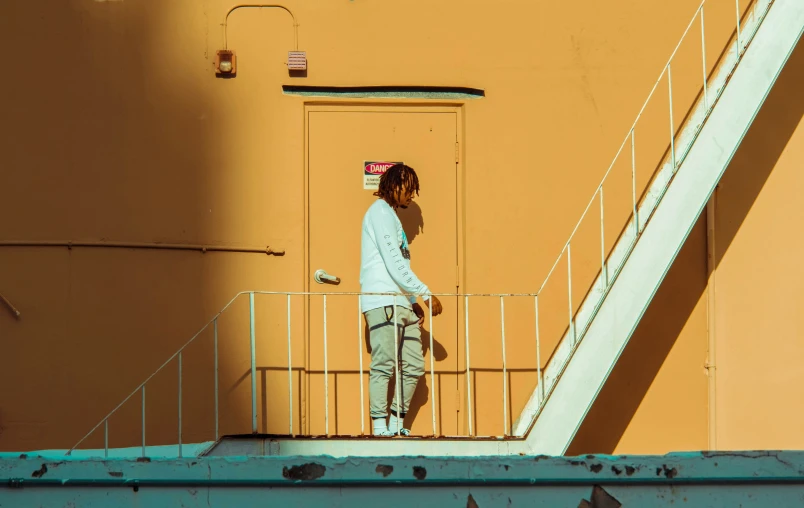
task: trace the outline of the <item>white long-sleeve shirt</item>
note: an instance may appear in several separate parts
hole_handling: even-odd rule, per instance
[[[410,267],[410,256],[407,239],[401,223],[392,207],[384,199],[378,199],[366,212],[362,225],[360,282],[362,293],[403,293],[409,296],[396,296],[396,305],[411,309],[417,295],[422,295],[424,300],[428,299],[429,288],[419,280]],[[394,297],[389,295],[361,295],[361,307],[363,312],[377,308],[394,305]]]

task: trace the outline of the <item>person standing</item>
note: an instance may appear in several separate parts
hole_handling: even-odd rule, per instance
[[[407,208],[419,191],[419,182],[415,171],[407,165],[395,164],[381,176],[378,189],[374,195],[380,198],[367,209],[362,224],[360,281],[362,293],[400,293],[396,295],[361,294],[361,306],[368,326],[372,358],[370,368],[369,385],[370,412],[373,434],[377,436],[409,435],[410,431],[404,427],[405,414],[419,380],[424,373],[424,364],[420,327],[424,319],[424,311],[417,301],[419,295],[437,317],[443,310],[438,298],[429,294],[430,290],[414,273],[410,265],[410,253],[407,238],[396,212],[398,208]],[[395,389],[389,421],[387,403],[388,384],[395,366],[395,354],[401,376],[402,404],[397,400],[398,394]]]

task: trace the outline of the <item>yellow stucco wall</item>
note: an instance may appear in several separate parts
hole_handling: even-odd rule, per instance
[[[804,108],[800,85],[804,72],[804,45],[799,43],[719,185],[716,200],[716,254],[717,260],[715,306],[717,389],[716,395],[717,445],[723,449],[787,448],[800,449],[804,444],[799,430],[802,371],[799,365],[802,349],[802,244],[800,225],[804,213],[799,193],[802,183],[802,157],[804,153],[804,129],[801,124]]]
[[[695,0],[565,3],[445,1],[398,4],[350,0],[286,3],[299,20],[299,46],[310,58],[307,77],[289,77],[284,61],[294,42],[290,17],[278,10],[239,10],[229,19],[229,47],[238,52],[238,77],[226,80],[214,78],[214,54],[224,44],[221,23],[231,4],[223,1],[75,0],[51,5],[15,0],[0,5],[0,35],[21,52],[14,72],[0,83],[4,98],[0,207],[0,240],[160,242],[285,249],[284,257],[236,253],[0,247],[0,291],[24,313],[19,321],[0,311],[0,333],[5,351],[0,381],[18,389],[0,391],[0,449],[13,450],[70,446],[178,348],[239,290],[302,291],[306,285],[304,183],[304,104],[326,101],[282,94],[281,85],[359,86],[384,85],[463,86],[485,90],[485,98],[445,102],[461,109],[464,292],[533,292],[541,284],[699,3]],[[573,446],[576,451],[658,452],[706,448],[706,240],[703,222],[697,226],[609,383],[630,392],[626,401],[608,386]],[[240,300],[221,326],[221,433],[250,431],[247,305]],[[212,438],[212,346],[210,333],[184,355],[184,442]],[[175,443],[176,365],[171,365],[148,385],[148,443]],[[638,144],[638,192],[645,186],[667,145],[666,95],[660,93],[645,113]],[[681,46],[673,71],[676,125],[680,123],[700,88],[699,38]],[[581,228],[573,257],[573,303],[578,304],[599,266],[596,214]],[[610,248],[630,212],[630,164],[615,169],[607,192],[606,239]],[[733,1],[710,0],[707,12],[707,64],[712,68],[734,28]],[[543,309],[543,363],[566,325],[565,278],[548,287]],[[139,442],[139,400],[137,396],[111,420],[110,437],[113,447]],[[263,368],[285,365],[270,352],[282,327],[259,325],[264,342],[257,361]],[[288,413],[260,411],[260,431],[285,432]],[[525,373],[511,390],[513,416],[524,403],[535,376]],[[268,369],[260,376],[269,398],[284,408],[287,395],[270,391],[283,373]],[[294,338],[294,366],[304,365],[303,336]],[[264,315],[283,312],[263,303]],[[600,434],[592,424],[597,420],[609,430]],[[595,414],[617,411],[616,421]],[[102,445],[102,434],[88,443]]]

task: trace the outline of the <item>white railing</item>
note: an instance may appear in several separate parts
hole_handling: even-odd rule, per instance
[[[293,371],[292,358],[293,342],[291,314],[291,297],[322,298],[322,328],[323,362],[324,420],[325,435],[330,436],[330,419],[328,353],[328,298],[355,298],[358,324],[357,336],[358,348],[356,361],[360,380],[360,399],[361,435],[365,435],[365,413],[366,403],[362,380],[365,372],[363,363],[364,324],[359,295],[377,295],[398,296],[402,293],[297,292],[248,291],[239,293],[176,352],[134,390],[70,449],[68,455],[102,426],[104,430],[104,454],[108,457],[109,443],[109,419],[129,401],[139,394],[141,398],[141,442],[142,456],[146,456],[146,388],[156,375],[176,360],[178,368],[176,413],[178,453],[181,458],[183,438],[182,404],[184,388],[183,373],[183,359],[185,351],[211,327],[213,332],[214,402],[215,441],[220,437],[219,390],[219,319],[241,297],[248,297],[251,394],[251,433],[258,433],[257,358],[257,345],[255,298],[259,295],[285,296],[286,320],[288,387],[288,436],[298,435],[293,420]],[[500,341],[502,364],[503,436],[510,436],[510,425],[507,406],[510,391],[507,376],[505,321],[505,298],[533,298],[535,308],[535,334],[537,375],[541,386],[542,376],[540,351],[541,347],[538,326],[538,294],[477,294],[433,293],[438,297],[463,298],[465,354],[467,386],[468,436],[474,436],[473,426],[470,351],[470,298],[498,298],[500,303]],[[432,430],[434,435],[438,435],[436,414],[435,365],[433,342],[435,321],[429,308],[429,364]],[[395,386],[397,400],[401,400],[401,377],[399,362],[395,361]],[[395,332],[396,351],[401,339]],[[395,326],[397,313],[394,312]],[[310,337],[311,342],[318,338]]]
[[[717,69],[710,78],[707,71],[704,10],[706,0],[699,6],[660,74],[616,154],[537,292],[520,294],[435,294],[447,297],[464,297],[464,319],[468,436],[474,436],[472,406],[469,298],[500,298],[500,342],[502,354],[503,436],[522,437],[536,417],[595,315],[607,292],[637,241],[641,232],[683,161],[747,47],[774,0],[755,0],[744,17],[740,13],[739,2],[735,0],[736,25],[734,48],[725,52]],[[108,454],[109,418],[138,393],[142,399],[142,455],[146,453],[145,416],[146,386],[154,376],[176,359],[178,366],[178,384],[177,433],[180,457],[182,438],[182,369],[183,351],[212,325],[214,338],[215,400],[214,406],[215,439],[219,438],[218,340],[218,318],[241,296],[248,295],[250,315],[251,393],[251,431],[257,433],[256,342],[254,302],[255,295],[285,295],[287,300],[288,385],[289,411],[288,434],[294,436],[291,349],[291,296],[319,297],[323,299],[323,320],[325,423],[325,432],[329,436],[329,424],[327,330],[327,297],[356,297],[360,293],[330,293],[253,291],[239,293],[209,322],[70,449],[68,454],[79,446],[100,427],[104,426],[104,451]],[[537,399],[536,409],[522,418],[510,429],[506,402],[510,392],[507,379],[505,320],[505,300],[509,297],[533,298],[538,388],[534,395]],[[669,95],[669,161],[654,172],[652,182],[641,200],[637,199],[635,134],[640,120],[659,85],[666,76]],[[692,107],[687,125],[677,133],[673,116],[673,88],[672,65],[679,49],[698,19],[700,23],[702,74],[702,90]],[[539,298],[565,254],[567,261],[568,327],[546,367],[542,369],[539,306]],[[576,313],[572,293],[572,241],[596,200],[600,204],[600,270]],[[605,243],[604,186],[626,146],[630,146],[631,170],[631,212],[623,233],[607,257]],[[362,354],[363,330],[361,313],[358,305],[358,342],[361,347],[357,362],[361,379],[360,388],[361,434],[365,433],[365,396],[362,383],[364,369]],[[433,435],[437,434],[433,353],[431,328],[429,364]],[[400,389],[399,363],[395,365],[397,395]]]

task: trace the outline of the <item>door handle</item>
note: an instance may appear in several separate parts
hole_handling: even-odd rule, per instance
[[[340,284],[340,278],[332,275],[329,275],[326,271],[322,269],[318,269],[314,274],[314,279],[317,283],[322,284],[327,283],[336,285]]]

